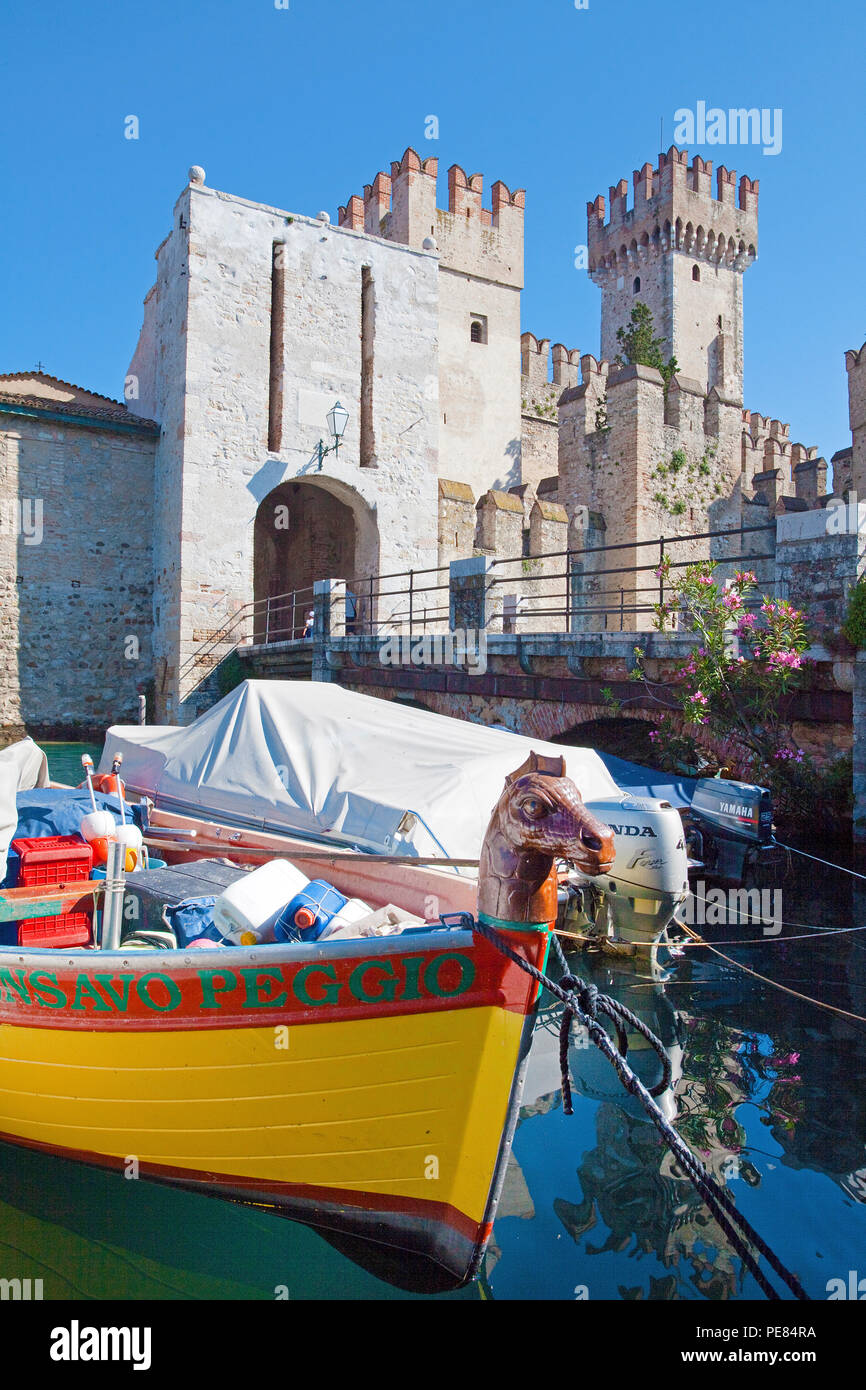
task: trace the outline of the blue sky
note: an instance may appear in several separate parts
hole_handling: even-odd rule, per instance
[[[31,368],[39,359],[51,373],[118,397],[141,322],[141,302],[154,277],[153,253],[170,226],[171,209],[193,162],[205,166],[209,185],[301,213],[332,212],[410,145],[440,158],[440,206],[445,202],[445,172],[452,161],[485,175],[485,203],[494,179],[527,189],[524,329],[598,353],[600,294],[574,263],[574,247],[586,239],[585,202],[658,154],[660,117],[671,144],[676,109],[697,106],[782,108],[784,141],[777,156],[749,147],[704,146],[696,151],[760,179],[760,259],[746,274],[746,406],[791,422],[791,436],[827,455],[850,443],[843,353],[866,338],[862,261],[864,178],[861,156],[865,11],[852,3],[767,0],[734,13],[723,8],[651,5],[642,0],[592,0],[580,11],[571,0],[448,0],[290,0],[282,10],[271,0],[44,1],[36,7],[13,0],[4,17],[0,81],[4,210],[1,229],[0,372]],[[139,117],[140,139],[124,139],[126,116]],[[438,116],[439,140],[425,141],[425,117]]]

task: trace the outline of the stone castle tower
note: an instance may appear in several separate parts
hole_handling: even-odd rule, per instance
[[[579,549],[589,521],[606,543],[622,546],[619,563],[625,568],[646,563],[651,558],[643,543],[665,535],[684,535],[770,522],[778,510],[815,507],[826,486],[826,466],[814,449],[790,442],[788,425],[743,408],[743,273],[757,257],[758,182],[724,167],[717,171],[714,197],[711,163],[672,146],[654,168],[648,163],[633,173],[634,201],[629,209],[625,179],[610,189],[609,221],[603,195],[587,204],[589,273],[602,292],[601,357],[581,356],[581,383],[563,392],[559,401],[559,500],[572,521],[572,544]],[[653,366],[613,364],[621,348],[617,332],[627,328],[635,303],[648,305],[666,357],[675,356],[678,369],[667,384]],[[632,591],[623,601],[639,603],[640,578],[622,580]],[[697,543],[680,560],[710,552],[707,543]]]
[[[706,393],[715,386],[726,399],[743,399],[743,311],[742,274],[757,257],[758,181],[743,175],[736,189],[736,173],[722,166],[717,170],[715,198],[712,193],[712,163],[697,156],[688,165],[688,152],[674,147],[660,156],[657,170],[649,162],[633,172],[634,204],[628,209],[626,179],[609,189],[609,220],[605,223],[605,198],[601,195],[587,205],[590,278],[602,289],[602,358],[613,361],[619,350],[617,331],[627,326],[634,303],[639,300],[650,308],[658,332],[677,361],[680,375],[698,383]]]
[[[501,180],[492,183],[490,208],[483,207],[483,178],[479,172],[468,176],[458,164],[448,168],[448,209],[437,208],[438,159],[423,159],[410,147],[388,173],[379,172],[371,184],[339,208],[338,225],[419,250],[438,252],[439,431],[438,470],[441,477],[463,480],[479,495],[491,486],[506,487],[520,483],[521,405],[517,354],[520,335],[520,293],[523,287],[525,194],[522,188],[512,193]]]
[[[783,512],[820,508],[826,501],[827,466],[814,449],[791,441],[788,425],[743,403],[743,272],[757,256],[758,181],[712,165],[675,147],[634,173],[632,207],[623,181],[588,206],[588,271],[602,293],[599,357],[520,330],[525,195],[495,181],[485,208],[481,176],[450,167],[446,208],[437,207],[437,162],[409,150],[341,208],[337,224],[207,187],[203,170],[194,166],[173,210],[121,404],[39,372],[0,376],[0,651],[7,666],[0,687],[0,730],[30,725],[58,736],[136,714],[138,694],[146,691],[151,718],[192,718],[204,660],[254,605],[254,641],[280,642],[299,634],[314,579],[339,578],[358,589],[360,620],[383,618],[382,602],[364,596],[367,576],[425,572],[471,556],[512,561],[500,574],[518,577],[505,597],[562,601],[561,557],[570,549],[576,584],[601,610],[647,603],[628,586],[652,586],[660,538],[770,524]],[[866,494],[866,346],[846,354],[853,445],[834,454],[834,492]],[[652,366],[617,366],[618,336],[636,303],[645,303],[678,370],[667,384]],[[338,398],[350,415],[339,450],[323,456],[329,411]],[[103,632],[98,683],[75,643],[91,629]],[[92,521],[93,497],[80,478],[99,477],[100,520]],[[549,619],[520,612],[520,631],[542,630]],[[120,541],[113,518],[135,514],[137,526]],[[678,558],[695,558],[724,543],[704,540]],[[642,565],[643,580],[600,574]],[[27,533],[38,501],[40,538]],[[384,617],[400,622],[399,595]]]

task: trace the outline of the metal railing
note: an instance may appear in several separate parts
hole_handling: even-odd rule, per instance
[[[666,559],[671,573],[707,557],[717,561],[717,577],[725,580],[738,568],[756,571],[758,583],[751,604],[775,594],[775,575],[761,574],[762,562],[773,561],[776,553],[771,547],[752,548],[744,543],[745,536],[775,535],[774,523],[652,539],[492,559],[484,593],[487,632],[576,632],[641,630],[666,598]],[[449,565],[354,576],[346,580],[345,632],[349,635],[378,636],[447,631],[450,625],[451,593]],[[224,626],[196,647],[181,669],[181,686],[191,689],[239,646],[295,641],[314,636],[307,616],[315,610],[312,584],[242,605]],[[617,563],[632,556],[632,563]]]
[[[411,635],[437,628],[448,630],[450,607],[450,580],[449,565],[377,574],[356,576],[346,581],[347,598],[354,600],[354,617],[350,617],[350,605],[347,601],[346,633],[374,636],[405,632]]]
[[[735,553],[710,545],[707,554],[678,554],[678,548],[705,542],[731,542],[734,538],[776,532],[773,524],[704,532],[492,560],[491,569],[498,572],[487,583],[487,595],[494,597],[487,630],[507,632],[557,630],[565,631],[628,630],[655,616],[656,606],[666,601],[665,561],[670,560],[670,571],[677,571],[708,557],[717,562],[717,579],[731,579],[736,568],[758,570],[762,561],[774,561],[775,550],[744,550],[742,540]],[[756,604],[775,591],[775,580],[757,573]],[[646,561],[618,565],[618,558],[637,552],[646,553]]]
[[[307,587],[243,604],[219,627],[200,642],[180,668],[179,681],[184,697],[204,681],[212,670],[224,661],[241,646],[296,640],[312,635],[307,616],[313,611],[313,587]]]

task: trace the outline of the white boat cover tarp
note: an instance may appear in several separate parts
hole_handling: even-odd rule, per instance
[[[7,852],[18,822],[16,799],[18,792],[49,785],[49,774],[46,754],[30,739],[28,738],[0,750],[0,881],[5,876]]]
[[[123,754],[122,776],[130,789],[150,796],[160,808],[258,829],[323,836],[382,852],[476,858],[492,811],[508,774],[520,766],[531,751],[566,758],[567,770],[587,801],[620,796],[619,790],[598,755],[590,749],[562,746],[348,691],[332,683],[246,681],[188,727],[114,726],[108,730],[99,771],[110,771],[114,754]],[[409,846],[396,831],[407,810],[423,818],[429,833],[416,826]]]

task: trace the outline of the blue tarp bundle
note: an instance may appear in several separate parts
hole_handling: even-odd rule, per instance
[[[39,788],[17,794],[18,823],[14,838],[78,834],[83,817],[92,810],[90,795],[86,789]],[[96,792],[95,797],[98,809],[112,812],[116,820],[120,821],[120,804],[118,796]],[[136,821],[139,807],[124,803],[127,823]]]
[[[224,940],[223,935],[214,924],[213,911],[216,897],[189,898],[181,903],[165,907],[165,915],[177,937],[179,947],[186,947],[194,940],[203,938],[219,942]]]
[[[698,779],[677,774],[661,772],[600,751],[599,756],[616,783],[622,790],[637,796],[669,801],[674,808],[691,807]]]

